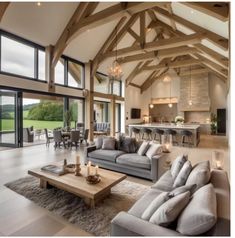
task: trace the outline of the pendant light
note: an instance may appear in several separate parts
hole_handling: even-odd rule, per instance
[[[122,69],[120,65],[117,60],[117,47],[118,43],[117,34],[117,30],[118,30],[116,26],[116,54],[115,59],[110,67],[109,66],[108,73],[108,77],[111,85],[114,81],[121,81],[121,79],[123,75]]]
[[[173,104],[171,102],[171,83],[172,79],[170,79],[170,103],[168,105],[169,108],[172,108]]]
[[[192,103],[191,89],[192,79],[191,68],[191,64],[190,67],[190,97],[188,102],[189,106],[192,106],[193,102]]]
[[[152,109],[154,108],[154,105],[152,101],[152,78],[151,81],[151,89],[150,87],[151,93],[151,98],[149,107]]]

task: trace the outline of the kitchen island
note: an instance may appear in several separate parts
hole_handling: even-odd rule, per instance
[[[185,130],[191,131],[192,133],[192,145],[196,148],[200,141],[200,125],[198,124],[186,124],[178,125],[171,123],[152,123],[150,124],[132,124],[128,125],[129,129],[129,136],[133,135],[132,134],[132,129],[135,128],[141,129],[145,128],[154,129],[156,128],[164,130],[168,129],[172,129],[176,131],[177,132],[177,136],[176,137],[179,145],[181,140],[180,131]]]

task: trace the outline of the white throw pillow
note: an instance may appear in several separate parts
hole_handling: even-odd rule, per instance
[[[185,208],[189,201],[190,197],[190,193],[188,190],[187,192],[180,194],[170,199],[161,205],[152,216],[150,219],[150,222],[155,224],[158,225],[167,227],[171,222],[175,221],[178,216],[183,209]]]
[[[158,208],[164,203],[169,200],[170,196],[169,198],[169,192],[163,192],[155,198],[149,205],[145,210],[142,215],[141,218],[145,220],[149,221],[149,220]]]
[[[183,210],[178,219],[177,227],[177,231],[184,235],[189,235],[193,236],[200,235],[210,230],[215,224],[217,220],[217,206],[216,195],[212,183],[204,186],[198,190],[194,193],[191,200],[185,209]]]
[[[173,185],[174,188],[179,187],[185,185],[185,184],[190,173],[192,169],[192,166],[190,161],[186,161],[183,166],[176,178]]]
[[[187,160],[187,157],[185,155],[181,155],[179,156],[172,162],[171,171],[172,176],[174,180],[175,180],[177,176],[182,168],[184,164]]]
[[[152,143],[146,153],[146,155],[149,159],[153,159],[151,158],[154,156],[162,153],[162,146],[163,145],[159,144]]]
[[[141,145],[138,150],[137,154],[141,156],[144,156],[147,151],[149,147],[149,141],[143,141]]]
[[[103,150],[115,150],[115,138],[110,138],[112,137],[108,138],[103,138],[103,142],[102,147]]]

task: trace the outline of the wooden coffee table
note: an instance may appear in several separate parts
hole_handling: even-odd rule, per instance
[[[94,207],[97,202],[101,200],[107,196],[111,193],[111,188],[126,178],[126,175],[119,173],[103,169],[99,169],[99,173],[101,177],[101,181],[97,184],[92,185],[87,183],[85,178],[87,170],[85,166],[81,166],[81,172],[82,176],[76,176],[72,173],[70,173],[60,176],[55,175],[51,173],[43,171],[42,172],[40,168],[29,170],[28,173],[29,174],[36,177],[40,179],[40,187],[46,189],[50,185],[74,194],[84,199],[85,203],[90,207]],[[94,168],[91,169],[95,170]]]

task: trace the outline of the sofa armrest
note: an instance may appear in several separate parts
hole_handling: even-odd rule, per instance
[[[173,230],[153,224],[149,222],[129,214],[125,212],[120,212],[111,222],[111,236],[180,236],[181,234]]]
[[[153,156],[151,160],[151,177],[154,183],[155,182],[156,182],[166,170],[166,161],[168,154],[164,153],[161,153],[161,154]]]
[[[96,150],[96,146],[94,145],[90,146],[88,146],[84,148],[84,163],[86,164],[87,163],[88,153],[92,152],[92,151]]]

